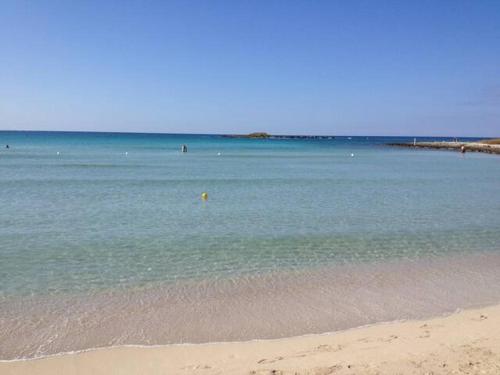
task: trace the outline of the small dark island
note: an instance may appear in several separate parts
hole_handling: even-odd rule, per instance
[[[245,136],[245,138],[251,138],[262,139],[266,139],[271,137],[271,135],[265,132],[254,132]]]
[[[271,137],[271,135],[265,132],[252,132],[254,133],[246,134],[233,134],[223,135],[223,137],[228,138],[239,138],[258,139],[266,139]]]

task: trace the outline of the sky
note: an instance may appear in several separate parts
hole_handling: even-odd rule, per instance
[[[92,1],[0,0],[0,130],[122,131],[176,133],[243,133],[262,131],[277,134],[479,136],[500,136],[500,0],[406,1],[293,1],[215,1]]]

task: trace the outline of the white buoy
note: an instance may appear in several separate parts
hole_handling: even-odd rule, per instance
[[[219,156],[221,156],[221,153],[219,152],[216,154]]]
[[[128,152],[125,152],[126,157],[128,154]]]
[[[60,155],[60,152],[57,152],[57,155]]]
[[[354,154],[352,153],[349,155],[352,157],[354,157]]]

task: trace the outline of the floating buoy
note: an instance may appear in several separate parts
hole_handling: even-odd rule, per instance
[[[219,152],[216,154],[219,156],[222,154]]]
[[[60,155],[60,152],[55,153],[58,155]]]
[[[201,199],[205,201],[208,200],[208,194],[207,192],[203,192],[201,195]]]
[[[352,153],[349,155],[352,157],[354,157],[354,154]]]

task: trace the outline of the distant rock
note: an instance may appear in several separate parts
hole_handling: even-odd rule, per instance
[[[247,135],[246,138],[258,138],[260,139],[265,138],[269,138],[272,136],[265,132],[255,132]]]
[[[265,132],[254,132],[249,134],[243,135],[224,135],[224,137],[233,138],[241,138],[260,139],[266,139],[271,137],[271,135]]]
[[[478,143],[485,144],[496,145],[500,145],[500,138],[497,138],[493,139],[487,139],[478,141]]]
[[[476,142],[447,142],[443,141],[425,142],[403,143],[390,143],[387,145],[392,146],[414,148],[441,149],[452,150],[459,151],[463,153],[468,152],[481,152],[495,154],[500,154],[500,139],[493,139],[491,140],[487,140]]]

